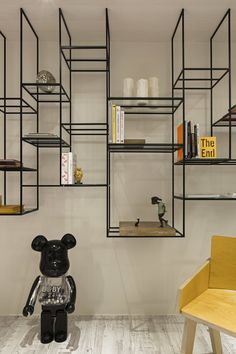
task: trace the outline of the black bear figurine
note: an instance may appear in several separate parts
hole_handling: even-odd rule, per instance
[[[69,269],[68,249],[74,248],[76,244],[76,240],[74,236],[70,234],[65,234],[61,240],[52,240],[48,241],[45,237],[40,235],[34,238],[31,245],[32,249],[41,253],[40,270],[42,275],[37,277],[34,282],[31,289],[25,306],[23,310],[23,316],[33,315],[37,295],[42,306],[41,319],[41,343],[49,343],[55,339],[56,342],[64,342],[67,338],[67,313],[74,313],[76,298],[76,286],[74,280],[70,275],[66,276],[66,274]]]

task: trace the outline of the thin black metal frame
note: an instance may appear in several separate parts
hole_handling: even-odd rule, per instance
[[[35,114],[36,112],[35,108],[22,98],[18,97],[8,97],[7,94],[7,39],[5,35],[0,31],[0,36],[3,41],[3,96],[0,100],[0,111],[3,115],[3,160],[7,159],[7,129],[8,115],[20,115],[21,110],[26,114]],[[20,204],[20,212],[17,213],[13,212],[6,214],[0,212],[0,216],[13,216],[24,215],[36,211],[36,208],[27,209],[23,210],[22,184],[21,182],[23,177],[23,172],[37,172],[37,169],[33,168],[25,167],[24,168],[22,160],[20,156],[20,167],[5,166],[1,166],[0,169],[4,174],[3,183],[3,201],[4,205],[7,205],[8,197],[7,199],[8,190],[8,186],[7,179],[8,173],[16,172],[20,173],[19,194]],[[20,131],[21,129],[22,121],[20,116]]]
[[[228,157],[212,159],[189,159],[185,158],[181,161],[175,162],[174,153],[173,156],[173,168],[172,173],[175,174],[175,166],[181,165],[183,170],[183,195],[176,195],[174,190],[173,201],[173,209],[175,204],[175,200],[181,200],[183,203],[183,219],[184,231],[185,229],[185,201],[191,200],[196,201],[204,200],[207,201],[214,200],[222,201],[235,200],[235,198],[223,196],[219,198],[203,196],[195,197],[188,197],[185,190],[186,176],[185,166],[190,165],[200,166],[201,165],[217,165],[223,166],[236,165],[236,159],[232,159],[232,128],[234,120],[234,114],[230,111],[232,110],[231,99],[232,90],[231,89],[231,11],[229,8],[221,20],[210,38],[210,66],[207,68],[201,68],[185,67],[185,37],[184,8],[182,10],[172,38],[172,91],[174,96],[175,90],[182,90],[183,100],[183,118],[182,122],[184,127],[185,115],[185,90],[210,90],[210,118],[211,136],[213,136],[213,127],[226,126],[229,128],[229,140]],[[223,68],[217,68],[213,66],[213,42],[216,35],[226,20],[227,22],[227,67]],[[214,113],[213,108],[214,101],[213,100],[214,89],[219,82],[226,77],[228,77],[228,113],[223,117],[215,122],[213,122]],[[174,39],[178,29],[180,29],[182,38],[181,44],[182,46],[182,68],[179,74],[175,80],[175,73],[174,68],[175,64],[174,57]],[[210,73],[210,77],[204,78],[200,77],[186,78],[186,73],[190,71],[204,71]],[[189,82],[203,81],[210,82],[210,86],[189,86],[185,84]],[[214,71],[222,73],[217,77],[213,77]],[[183,134],[183,144],[185,147],[185,131]],[[224,120],[228,120],[229,124],[224,124]],[[172,132],[172,139],[174,136],[174,132]],[[182,87],[177,85],[181,83]],[[173,121],[174,119],[174,112],[173,114]]]

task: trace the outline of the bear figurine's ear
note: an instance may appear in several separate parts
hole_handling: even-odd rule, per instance
[[[33,250],[40,252],[41,252],[43,248],[47,243],[48,242],[46,238],[44,236],[40,235],[39,235],[37,236],[36,236],[32,242],[31,246]]]
[[[70,249],[74,247],[75,247],[76,243],[76,241],[75,237],[71,234],[66,234],[62,237],[61,242],[67,247],[65,248]]]

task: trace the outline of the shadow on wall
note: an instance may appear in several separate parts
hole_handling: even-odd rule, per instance
[[[40,340],[40,322],[38,317],[34,318],[27,321],[27,326],[29,329],[27,333],[25,335],[20,344],[21,349],[22,348],[26,348],[29,346],[33,347],[37,345],[37,350],[44,349],[46,352],[49,346],[51,348],[53,344],[58,345],[58,343],[54,342],[46,345],[41,343]],[[72,351],[76,351],[78,349],[79,345],[80,338],[81,332],[79,326],[78,328],[79,322],[75,317],[71,317],[69,320],[68,331],[68,337],[66,342],[62,343],[63,347],[63,350],[68,350],[68,353]]]

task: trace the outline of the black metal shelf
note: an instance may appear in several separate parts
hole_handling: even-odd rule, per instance
[[[182,148],[184,146],[181,144],[171,144],[165,143],[161,144],[161,143],[152,144],[147,143],[145,144],[108,144],[109,152],[116,153],[114,152],[129,153],[172,153]]]
[[[121,106],[124,110],[126,114],[138,114],[145,115],[143,114],[158,115],[168,115],[172,114],[177,111],[177,110],[181,105],[183,101],[183,97],[109,97],[108,100],[116,104]],[[139,100],[148,102],[146,104],[138,104]],[[154,101],[154,104],[149,103]],[[157,103],[158,100],[158,105]]]
[[[76,187],[80,188],[85,187],[83,188],[90,187],[107,187],[107,185],[106,184],[84,183],[82,184],[70,184],[66,185],[60,184],[40,184],[36,185],[30,184],[23,185],[23,187],[36,187],[38,186],[40,188],[49,188],[53,187],[57,188],[68,187]]]
[[[119,232],[119,227],[110,227],[108,231],[108,233],[107,237],[110,238],[133,238],[137,239],[138,238],[142,239],[149,238],[147,239],[168,238],[168,239],[175,238],[183,238],[184,236],[181,232],[176,229],[176,235],[172,235],[154,236],[144,236],[146,235],[140,236],[121,236]]]
[[[29,172],[35,172],[38,170],[34,168],[22,167],[11,167],[7,166],[5,167],[0,167],[0,171],[7,172],[22,172],[20,171]]]
[[[99,136],[107,136],[108,131],[107,124],[108,123],[62,123],[62,127],[66,132],[72,136],[94,136],[92,135]]]
[[[83,73],[84,72],[97,73],[108,72],[107,67],[108,58],[107,57],[107,46],[101,45],[79,46],[81,45],[61,45],[61,53],[69,69],[72,73],[79,72]],[[94,67],[90,65],[89,67],[81,66],[83,67],[78,67],[78,63],[81,64],[83,63],[90,64],[98,63],[103,65],[99,67]],[[89,51],[89,58],[81,56],[81,51]],[[103,54],[103,57],[100,55]],[[91,54],[93,54],[92,56],[91,58]]]
[[[235,198],[231,197],[219,196],[221,197],[210,197],[212,196],[206,197],[201,196],[191,197],[186,196],[184,197],[181,195],[175,195],[174,198],[176,199],[190,201],[202,201],[200,200],[208,201],[206,200],[213,201],[234,201],[236,200],[236,196]]]
[[[230,111],[231,111],[231,115],[229,112],[227,113],[221,118],[212,124],[213,127],[229,127],[231,125],[231,127],[236,127],[236,105],[232,107]],[[230,123],[231,121],[231,124]]]
[[[186,159],[179,161],[175,162],[175,165],[184,165],[182,164],[189,165],[216,165],[229,164],[229,161],[233,162],[227,158],[214,158],[210,159],[200,158],[192,158],[190,159]]]
[[[22,86],[27,93],[32,97],[34,98],[36,102],[45,103],[60,103],[60,102],[64,103],[68,103],[70,102],[70,98],[63,86],[62,84],[58,83],[48,83],[44,84],[40,83],[22,83]],[[54,91],[50,93],[44,92],[43,92],[39,89],[42,87],[49,87],[47,86],[52,86],[54,87]]]
[[[22,140],[23,141],[32,145],[36,147],[43,148],[59,148],[61,147],[65,148],[70,147],[70,145],[62,139],[58,138],[60,137],[51,138],[45,137],[46,138],[41,137],[39,138],[23,137]]]
[[[7,97],[6,99],[2,98],[0,98],[0,111],[8,115],[16,115],[21,113],[21,105],[22,107],[22,113],[25,114],[33,114],[37,113],[37,110],[25,100],[22,97],[22,101],[20,98],[16,97]]]
[[[176,90],[183,90],[183,80],[185,83],[185,89],[188,90],[210,90],[214,88],[229,72],[229,68],[198,68],[194,67],[196,68],[185,68],[181,71],[174,84],[173,88]],[[198,72],[198,76],[191,77],[191,73],[193,72]],[[199,72],[203,71],[205,75],[200,75],[199,77]],[[205,86],[202,86],[202,83],[205,83]],[[197,85],[196,84],[196,83],[201,83]],[[208,75],[205,77],[206,73]],[[212,73],[212,78],[211,76]]]

